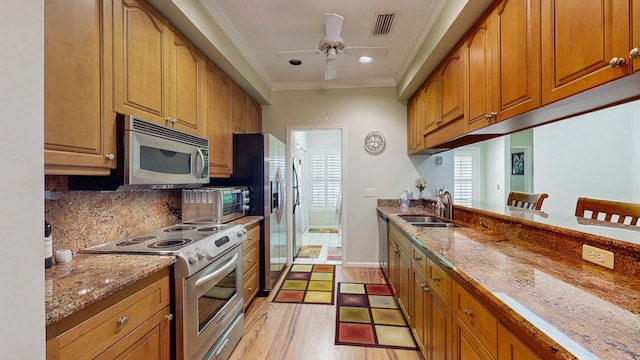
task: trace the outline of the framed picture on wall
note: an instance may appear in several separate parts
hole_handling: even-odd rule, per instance
[[[524,152],[521,152],[517,153],[513,153],[511,154],[512,160],[512,175],[524,175],[524,163],[525,159],[524,156]]]

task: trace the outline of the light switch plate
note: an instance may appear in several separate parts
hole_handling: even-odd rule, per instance
[[[376,188],[365,188],[365,197],[376,197]]]
[[[583,244],[582,252],[582,256],[584,260],[591,262],[596,264],[610,269],[614,269],[614,253],[612,252],[595,247],[589,245]]]

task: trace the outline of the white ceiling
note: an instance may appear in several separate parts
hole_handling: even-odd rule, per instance
[[[396,85],[408,68],[444,6],[445,0],[271,0],[198,0],[210,15],[219,25],[246,60],[271,90],[294,89]],[[324,80],[325,54],[319,54],[295,57],[303,62],[298,66],[290,65],[288,57],[278,57],[274,54],[279,51],[310,50],[318,49],[319,43],[324,34],[324,13],[336,13],[344,17],[341,35],[346,46],[387,47],[390,54],[365,65],[359,64],[356,57],[339,54],[337,58],[337,78],[328,81]],[[390,35],[374,37],[371,33],[377,14],[391,12],[396,15]]]

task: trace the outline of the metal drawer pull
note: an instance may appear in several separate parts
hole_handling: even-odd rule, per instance
[[[440,281],[440,277],[438,276],[434,276],[433,279],[433,281],[438,282]]]
[[[421,261],[422,258],[420,257],[415,257],[414,260],[417,261]]]
[[[251,292],[253,291],[253,288],[249,287],[251,288],[248,288],[248,291]]]
[[[466,309],[462,311],[464,312],[463,313],[468,317],[472,317],[474,315],[472,311],[473,310]]]
[[[170,313],[166,315],[165,314],[165,318],[167,321],[171,321],[173,319],[174,315]]]
[[[117,324],[121,326],[127,324],[129,320],[128,317],[122,317],[117,320]]]
[[[249,263],[252,263],[253,261],[253,259],[247,259],[248,264]]]

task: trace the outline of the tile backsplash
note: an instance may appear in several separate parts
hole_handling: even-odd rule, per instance
[[[45,176],[45,218],[51,223],[53,228],[52,233],[54,250],[67,248],[74,251],[99,244],[124,238],[181,222],[181,189],[113,192],[85,191],[68,191],[68,176]]]

